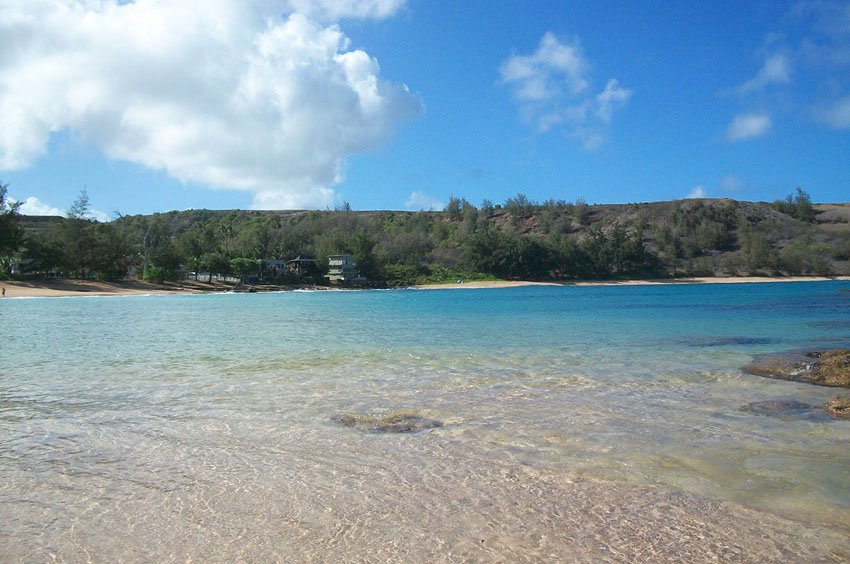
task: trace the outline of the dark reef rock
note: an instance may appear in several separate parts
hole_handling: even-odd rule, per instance
[[[825,386],[850,388],[850,349],[834,349],[829,351],[762,355],[755,358],[752,363],[745,367],[744,371],[750,374],[772,378],[808,383]]]
[[[755,415],[779,418],[785,420],[802,420],[818,422],[827,422],[836,418],[850,418],[850,397],[833,397],[826,406],[817,406],[794,400],[769,400],[752,402],[737,408],[741,411]]]
[[[686,337],[674,339],[674,343],[695,347],[716,347],[739,346],[745,346],[771,344],[776,343],[775,339],[756,337],[734,336],[695,336],[693,337]]]
[[[335,415],[332,419],[336,423],[365,432],[376,433],[412,433],[428,429],[443,427],[443,422],[429,418],[416,411],[406,410],[380,414],[343,413]]]
[[[830,415],[840,418],[850,418],[850,396],[834,396],[828,400],[827,409]]]
[[[816,422],[828,422],[832,419],[824,407],[812,405],[806,403],[793,400],[768,400],[766,401],[757,401],[741,406],[738,410],[754,415],[778,418],[784,420],[800,420]]]
[[[790,400],[770,400],[762,401],[752,402],[740,407],[741,411],[758,415],[764,415],[768,416],[775,415],[799,414],[805,412],[809,412],[816,407],[802,402]]]

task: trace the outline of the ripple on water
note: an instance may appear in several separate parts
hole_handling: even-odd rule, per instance
[[[792,347],[844,337],[841,326],[811,326],[823,319],[841,318],[834,302],[819,304],[803,286],[791,314],[773,311],[786,303],[775,284],[762,300],[758,288],[527,290],[490,294],[367,294],[99,301],[97,316],[67,302],[54,302],[10,321],[18,340],[14,359],[0,354],[0,560],[131,561],[553,561],[762,561],[848,561],[848,423],[759,414],[758,402],[785,398],[820,407],[835,390],[746,376],[738,369],[751,354],[779,342]],[[406,430],[428,421],[443,423],[414,433],[358,432],[387,424]],[[659,301],[683,302],[682,317],[652,304]],[[672,344],[670,338],[696,332],[711,336]],[[335,414],[351,418],[354,428],[328,421]],[[634,315],[629,303],[646,303]]]

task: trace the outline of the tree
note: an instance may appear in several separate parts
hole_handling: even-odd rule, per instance
[[[89,213],[89,198],[84,187],[66,213],[67,217],[62,224],[60,238],[64,248],[65,269],[76,272],[78,276],[85,276],[87,272],[93,269],[96,261],[96,251],[98,244],[93,221],[87,217]]]
[[[225,254],[217,252],[206,253],[200,257],[199,262],[200,268],[207,270],[209,277],[208,281],[212,282],[213,275],[226,275],[230,273],[230,263]]]
[[[488,218],[493,215],[494,211],[494,203],[490,200],[485,198],[481,204],[481,209],[484,214],[485,218]]]
[[[573,209],[573,214],[575,219],[579,224],[584,225],[589,225],[591,217],[590,210],[588,206],[583,198],[578,198],[575,202]]]
[[[514,221],[531,214],[533,210],[534,203],[523,193],[519,193],[514,197],[506,200],[505,206]]]
[[[102,280],[113,280],[125,278],[133,253],[133,249],[125,233],[113,223],[97,224],[90,224],[90,240],[93,246],[90,255],[89,266],[97,272],[97,277]]]
[[[466,261],[476,271],[513,278],[545,278],[557,267],[555,255],[546,244],[534,238],[490,228],[478,232],[469,238],[469,242],[466,248]]]
[[[20,202],[10,203],[7,198],[7,194],[8,184],[4,184],[0,181],[0,275],[9,273],[11,265],[11,257],[22,245],[24,238],[24,233],[19,224],[18,210],[20,206]]]
[[[245,257],[239,257],[229,260],[231,270],[239,275],[241,283],[245,283],[246,279],[252,274],[258,273],[260,267],[261,261]]]
[[[803,222],[814,223],[816,214],[812,204],[810,195],[798,186],[794,193],[790,194],[783,200],[778,200],[773,203],[773,207],[779,211]]]
[[[90,211],[90,201],[85,187],[84,187],[67,212],[67,217],[69,218],[81,220],[86,219]]]
[[[451,195],[448,203],[444,209],[447,213],[448,211],[449,219],[453,221],[459,220],[461,216],[462,206],[462,202],[461,198]]]

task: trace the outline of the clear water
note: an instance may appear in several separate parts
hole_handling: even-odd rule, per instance
[[[822,414],[763,416],[739,409],[749,402],[792,399],[820,406],[838,390],[748,376],[739,370],[757,353],[850,345],[850,282],[602,287],[533,287],[489,290],[318,292],[93,298],[5,299],[0,306],[0,561],[530,561],[769,561],[850,559],[850,421],[832,420]],[[444,426],[411,434],[368,433],[333,422],[338,413],[382,415],[400,410],[440,421]]]

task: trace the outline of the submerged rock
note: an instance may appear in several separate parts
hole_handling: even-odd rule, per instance
[[[784,415],[807,412],[815,409],[815,406],[802,402],[791,400],[768,400],[749,403],[739,408],[742,411],[758,415]]]
[[[842,417],[833,413],[824,406],[813,405],[795,400],[767,400],[765,401],[758,401],[749,403],[738,408],[739,410],[750,414],[769,417],[774,417],[786,420],[802,420],[818,422],[827,422],[833,419],[833,417]],[[850,417],[850,410],[847,416]]]
[[[829,351],[762,355],[755,358],[752,363],[745,367],[744,371],[754,375],[826,386],[850,388],[850,349],[834,349]]]
[[[397,411],[381,414],[341,413],[336,415],[331,419],[336,423],[365,432],[378,433],[412,433],[427,429],[442,427],[442,422],[425,416],[417,411],[406,410],[404,411]]]
[[[842,418],[850,418],[850,396],[834,396],[827,401],[827,410],[832,416]]]
[[[674,339],[674,343],[695,347],[712,347],[743,346],[771,344],[776,343],[775,339],[756,337],[701,336],[696,336],[692,337],[686,337]]]

